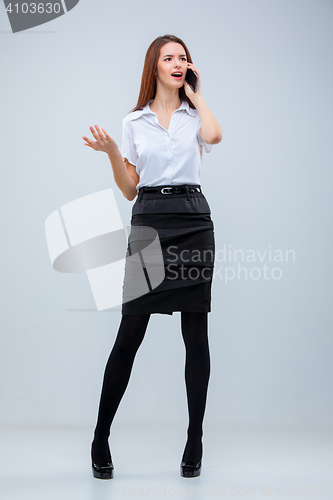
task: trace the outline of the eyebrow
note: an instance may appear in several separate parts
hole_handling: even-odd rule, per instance
[[[167,55],[162,56],[164,57],[171,56],[171,57],[174,55],[169,55],[171,54]],[[186,54],[183,54],[179,56],[181,57],[185,56],[186,58]]]

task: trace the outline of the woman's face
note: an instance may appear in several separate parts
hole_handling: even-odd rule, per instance
[[[179,88],[184,85],[185,77],[187,70],[187,60],[185,50],[181,44],[174,42],[168,42],[161,47],[159,59],[157,65],[157,72],[156,79],[165,86],[172,88]],[[172,76],[173,73],[182,73],[180,78]]]

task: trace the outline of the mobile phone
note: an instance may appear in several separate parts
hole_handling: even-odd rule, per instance
[[[197,92],[198,84],[198,80],[199,80],[198,76],[192,69],[188,68],[187,71],[185,78],[185,80],[191,87],[194,92]]]

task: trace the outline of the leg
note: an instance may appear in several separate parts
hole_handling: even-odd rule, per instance
[[[100,400],[97,424],[94,433],[94,439],[92,445],[92,458],[95,463],[100,464],[109,462],[111,458],[108,442],[108,438],[110,434],[110,427],[120,402],[128,384],[132,368],[136,353],[144,337],[149,320],[151,314],[144,314],[142,315],[123,315],[115,342],[106,365]]]
[[[189,424],[187,433],[188,437],[182,460],[189,461],[197,463],[202,457],[202,443],[201,439],[203,434],[202,425],[204,416],[210,371],[210,359],[208,337],[207,333],[208,329],[208,323],[207,312],[181,312],[181,328],[186,350],[185,375],[185,379],[187,394],[189,418]]]

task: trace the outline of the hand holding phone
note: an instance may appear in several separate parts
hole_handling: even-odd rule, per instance
[[[198,86],[199,77],[198,76],[192,69],[188,68],[187,71],[185,78],[185,80],[190,86],[193,91],[193,92],[197,92]]]

